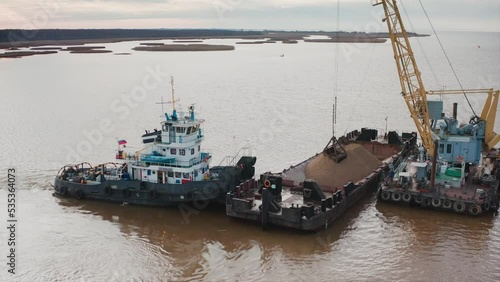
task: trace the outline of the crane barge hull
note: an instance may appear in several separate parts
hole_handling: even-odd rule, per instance
[[[430,161],[421,161],[414,149],[413,152],[399,162],[395,163],[393,168],[391,168],[387,177],[380,180],[377,196],[382,201],[422,208],[449,211],[461,214],[468,214],[474,216],[489,212],[495,212],[499,209],[500,169],[500,156],[496,150],[485,156],[484,166],[467,165],[462,162],[454,162],[450,165],[446,162],[439,162],[437,166],[434,185],[430,186],[429,181],[423,174],[430,174],[432,167]],[[421,181],[417,180],[419,175],[423,177]]]

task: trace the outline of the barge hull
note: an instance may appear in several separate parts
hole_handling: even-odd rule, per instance
[[[337,202],[330,208],[326,208],[324,212],[309,218],[303,214],[302,207],[292,208],[284,208],[278,213],[268,212],[268,224],[296,229],[300,229],[306,231],[317,231],[328,228],[344,213],[351,207],[362,199],[366,195],[370,192],[375,192],[379,177],[384,174],[385,167],[383,167],[366,178],[366,182],[358,186],[338,202]],[[228,216],[251,220],[253,221],[262,222],[264,214],[260,211],[250,209],[249,201],[234,197],[234,191],[228,194],[226,205],[226,213]]]
[[[234,191],[228,193],[226,199],[226,214],[231,217],[259,222],[264,230],[273,225],[306,231],[317,231],[330,227],[344,213],[363,198],[367,194],[376,190],[380,179],[383,179],[389,170],[389,164],[398,161],[406,156],[409,152],[409,143],[403,145],[402,139],[396,135],[399,144],[386,142],[382,139],[373,140],[376,136],[373,131],[363,130],[361,134],[356,130],[339,139],[341,143],[333,137],[323,152],[315,155],[296,165],[284,170],[280,173],[263,173],[258,181],[250,180],[238,185]],[[359,140],[363,132],[370,133],[368,137]]]

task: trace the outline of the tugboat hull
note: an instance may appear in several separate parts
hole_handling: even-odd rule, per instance
[[[190,182],[181,185],[169,184],[161,184],[136,181],[110,180],[100,183],[88,183],[84,184],[55,179],[55,191],[57,195],[72,197],[79,199],[89,199],[109,201],[114,202],[153,206],[176,206],[182,203],[191,203],[215,200],[222,197],[226,192],[230,190],[229,185],[220,180]]]
[[[108,179],[104,176],[97,177],[96,180],[84,180],[84,178],[69,178],[61,175],[56,178],[54,184],[55,194],[59,196],[71,197],[79,199],[89,199],[141,205],[156,206],[176,206],[183,203],[192,204],[202,206],[208,201],[224,203],[226,193],[233,190],[242,180],[242,171],[239,167],[233,166],[226,166],[224,167],[215,167],[211,169],[217,175],[216,179],[209,179],[202,181],[192,181],[181,184],[168,184],[154,183],[136,180]]]

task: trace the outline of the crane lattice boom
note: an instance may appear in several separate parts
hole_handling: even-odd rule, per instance
[[[385,16],[383,21],[387,22],[389,34],[391,41],[401,86],[403,96],[422,140],[424,146],[428,151],[430,155],[434,154],[434,148],[429,117],[426,92],[416,62],[412,49],[395,0],[376,0],[371,2],[373,6],[382,4],[384,8]]]

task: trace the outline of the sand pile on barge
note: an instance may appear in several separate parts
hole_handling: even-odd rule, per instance
[[[358,144],[349,144],[344,146],[347,153],[347,158],[338,163],[335,162],[326,155],[324,154],[319,154],[308,163],[305,169],[305,174],[306,178],[315,180],[318,184],[338,188],[349,182],[357,182],[370,174],[371,172],[382,164],[380,160]]]

